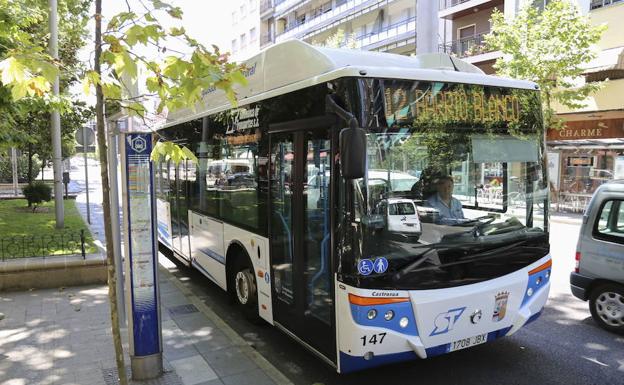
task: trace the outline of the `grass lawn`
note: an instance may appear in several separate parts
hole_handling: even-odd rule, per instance
[[[97,251],[91,233],[76,208],[74,200],[65,200],[64,208],[65,216],[65,229],[56,230],[55,226],[55,214],[53,201],[42,204],[38,207],[36,212],[32,213],[32,208],[27,208],[27,202],[25,199],[0,200],[0,238],[2,242],[1,257],[8,258],[30,256],[74,253],[80,254],[79,231],[85,229],[85,253],[93,253]],[[60,241],[60,234],[63,234],[63,246]],[[20,242],[15,242],[17,236]],[[11,237],[11,241],[6,240]]]

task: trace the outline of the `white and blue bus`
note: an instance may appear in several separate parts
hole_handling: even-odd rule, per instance
[[[394,362],[427,358],[488,342],[513,333],[539,316],[549,294],[551,265],[548,230],[548,185],[539,91],[534,83],[488,76],[474,66],[443,54],[409,57],[394,54],[319,48],[294,40],[272,46],[246,62],[248,85],[238,89],[239,103],[234,108],[219,90],[205,90],[202,104],[175,112],[158,132],[160,138],[185,145],[197,155],[197,161],[156,163],[159,240],[182,262],[197,269],[216,284],[230,293],[246,315],[267,320],[343,373]],[[439,186],[450,183],[452,187],[451,211],[431,202],[443,200]]]

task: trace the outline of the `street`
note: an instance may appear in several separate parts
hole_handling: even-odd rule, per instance
[[[542,316],[535,322],[511,336],[483,345],[430,359],[386,366],[348,375],[340,375],[300,345],[275,328],[265,324],[255,325],[243,319],[223,291],[197,271],[180,266],[175,274],[180,279],[199,297],[266,358],[297,384],[399,384],[424,383],[447,384],[570,384],[624,384],[624,337],[609,333],[597,327],[591,318],[587,303],[577,299],[570,294],[568,277],[574,266],[574,255],[579,225],[555,222],[551,226],[551,251],[553,258],[553,271],[550,297]]]

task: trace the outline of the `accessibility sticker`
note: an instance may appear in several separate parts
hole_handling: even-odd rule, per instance
[[[375,259],[373,266],[374,271],[379,274],[383,273],[387,270],[388,266],[388,262],[386,258],[384,257],[379,257]]]
[[[366,276],[372,273],[373,271],[373,262],[369,259],[363,259],[358,262],[358,271],[361,275],[365,275]]]

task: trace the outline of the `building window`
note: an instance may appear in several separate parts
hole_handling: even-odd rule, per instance
[[[590,10],[596,9],[599,8],[613,4],[619,3],[623,1],[624,1],[624,0],[592,0],[590,4]]]
[[[253,0],[249,0],[248,4],[249,12],[250,14],[256,11],[257,9],[257,2]]]
[[[240,9],[241,19],[244,19],[246,16],[246,4],[245,6],[244,4],[240,6]]]
[[[539,9],[539,10],[543,10],[552,0],[533,0],[533,6]],[[617,0],[615,1],[619,1],[621,0]]]
[[[238,48],[237,45],[237,39],[233,39],[231,42],[232,51],[235,52],[236,52]]]
[[[241,50],[244,50],[246,48],[247,44],[246,34],[244,33],[240,35],[240,46]]]
[[[232,11],[232,24],[235,25],[237,24],[237,15],[235,10],[233,13]]]
[[[255,26],[254,28],[251,28],[249,32],[249,38],[251,44],[257,40],[257,34]]]

